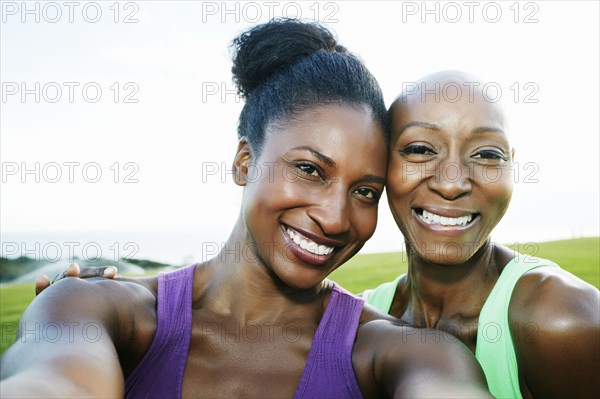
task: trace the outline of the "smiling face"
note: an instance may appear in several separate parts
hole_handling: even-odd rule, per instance
[[[241,147],[236,158],[236,168],[243,171],[245,188],[242,210],[247,232],[247,242],[260,263],[287,285],[296,288],[308,288],[316,286],[334,270],[356,253],[373,234],[377,220],[377,204],[384,187],[387,155],[387,146],[381,129],[367,111],[339,105],[326,105],[303,112],[291,121],[269,128],[259,157],[253,160],[247,148]]]
[[[506,211],[512,194],[512,176],[511,171],[512,153],[505,132],[504,120],[500,109],[487,101],[477,91],[474,97],[464,95],[458,102],[447,102],[430,94],[424,98],[419,94],[398,99],[393,105],[392,139],[387,178],[388,201],[393,215],[407,242],[417,256],[429,262],[437,264],[459,264],[468,260],[485,242]]]

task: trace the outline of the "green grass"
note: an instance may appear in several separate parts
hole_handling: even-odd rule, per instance
[[[19,284],[0,288],[0,353],[3,353],[15,340],[16,327],[23,311],[35,296],[33,284]]]
[[[535,256],[552,260],[566,270],[572,273],[583,280],[598,288],[600,287],[600,237],[593,237],[591,238],[585,238],[538,243],[531,243],[528,245],[512,245],[511,247],[521,253],[534,255]]]
[[[512,248],[519,252],[553,260],[566,270],[598,288],[600,287],[600,237],[595,237],[539,243],[519,244],[511,245]],[[384,282],[389,281],[407,270],[407,258],[403,252],[388,253],[357,255],[341,268],[337,270],[331,275],[331,279],[337,282],[351,292],[358,293],[368,288],[372,288]],[[21,284],[0,288],[0,355],[15,341],[15,328],[24,310],[31,300],[35,297],[33,284]]]
[[[514,244],[508,246],[518,252],[552,260],[563,268],[599,289],[600,285],[600,237],[593,237],[538,243]],[[342,267],[332,273],[330,278],[353,293],[359,293],[369,288],[373,288],[385,282],[392,280],[399,275],[407,271],[407,255],[403,252],[358,255],[353,258]]]

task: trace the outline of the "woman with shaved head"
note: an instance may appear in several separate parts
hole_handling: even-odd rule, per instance
[[[523,255],[491,241],[490,234],[508,209],[513,189],[511,167],[515,153],[508,140],[506,123],[502,109],[484,93],[485,82],[459,71],[448,71],[426,76],[397,98],[390,108],[392,120],[392,138],[387,177],[387,196],[392,213],[404,237],[408,258],[408,273],[363,295],[370,304],[406,322],[420,327],[437,328],[455,335],[472,350],[483,367],[492,395],[502,398],[541,397],[598,397],[600,370],[600,315],[598,290],[547,260]]]

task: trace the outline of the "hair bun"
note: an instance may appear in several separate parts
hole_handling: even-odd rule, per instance
[[[331,32],[320,24],[313,22],[302,22],[296,19],[274,19],[267,23],[259,25],[243,33],[234,39],[231,46],[233,50],[233,80],[237,87],[238,94],[245,98],[255,89],[279,71],[283,70],[297,62],[301,59],[319,51],[347,53],[347,51],[343,46],[339,45]]]

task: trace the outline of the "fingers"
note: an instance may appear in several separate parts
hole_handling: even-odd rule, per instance
[[[66,270],[54,277],[54,278],[51,283],[52,284],[66,277],[79,277],[80,272],[80,268],[78,264],[74,262],[73,262],[68,265]]]
[[[37,276],[35,283],[35,292],[36,296],[40,294],[43,290],[50,286],[50,280],[48,276],[44,274]]]
[[[57,276],[53,281],[53,283],[63,278],[68,277],[90,278],[97,277],[101,277],[111,279],[118,277],[118,269],[114,266],[92,267],[81,269],[77,263],[71,263],[64,272]]]
[[[73,262],[69,264],[66,270],[66,277],[79,277],[80,275],[80,268],[78,264]]]
[[[73,262],[68,265],[65,271],[59,274],[51,281],[48,276],[43,274],[37,277],[35,283],[35,291],[37,296],[44,290],[52,284],[66,277],[75,277],[84,278],[101,277],[111,279],[118,277],[118,269],[114,266],[94,267],[81,270],[78,264]]]
[[[102,275],[106,278],[113,278],[118,277],[118,271],[117,267],[113,266],[107,266],[104,271],[104,275]]]
[[[84,268],[81,272],[79,276],[80,278],[101,277],[110,279],[114,279],[117,275],[118,271],[115,266],[103,266],[105,267]]]

